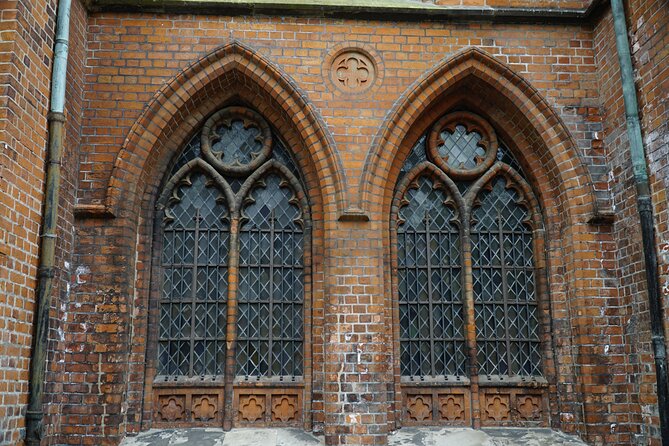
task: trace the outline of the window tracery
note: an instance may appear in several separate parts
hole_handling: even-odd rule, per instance
[[[158,202],[159,295],[156,313],[156,349],[154,391],[158,408],[178,399],[185,408],[179,422],[194,424],[205,418],[190,419],[197,409],[188,407],[205,397],[212,417],[205,417],[210,426],[220,424],[223,416],[255,421],[283,423],[289,418],[292,424],[299,422],[298,418],[264,414],[259,418],[244,415],[239,388],[261,382],[300,383],[304,370],[304,319],[305,267],[308,257],[310,226],[308,205],[297,166],[262,116],[246,107],[231,106],[214,113],[188,143],[173,165]],[[257,399],[282,398],[295,404],[302,399],[299,388],[275,388],[252,396]],[[224,411],[233,386],[235,390],[232,406],[239,407],[239,415]],[[171,421],[161,415],[165,410],[157,410],[156,422]]]
[[[511,414],[520,407],[522,398],[537,400],[541,410],[544,403],[541,390],[528,393],[508,386],[530,382],[542,389],[546,381],[542,376],[542,352],[536,269],[536,258],[538,210],[518,163],[511,152],[498,139],[492,126],[479,116],[468,112],[454,112],[441,117],[412,148],[400,173],[394,200],[395,279],[398,301],[400,384],[403,390],[405,422],[416,424],[453,421],[441,416],[438,404],[423,408],[431,413],[430,419],[416,415],[415,401],[437,401],[456,398],[478,398],[483,411],[481,419],[494,424],[518,421]],[[493,395],[507,402],[505,414],[486,413],[487,407],[499,412],[500,404],[494,404]],[[469,386],[474,382],[487,386],[474,396]],[[458,423],[469,424],[470,414],[466,414]],[[533,422],[544,420],[540,409]]]

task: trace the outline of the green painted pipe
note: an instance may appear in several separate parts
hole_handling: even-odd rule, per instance
[[[48,150],[45,183],[45,198],[42,222],[40,254],[38,272],[38,284],[36,292],[36,309],[34,317],[34,327],[31,356],[28,405],[26,415],[26,446],[39,446],[43,435],[42,421],[44,416],[43,406],[46,360],[48,343],[49,315],[55,270],[56,233],[57,227],[61,170],[61,163],[64,141],[64,131],[65,117],[64,112],[71,0],[60,0],[58,6],[53,71],[52,71],[50,112],[48,116]]]
[[[665,336],[663,326],[663,317],[658,270],[658,259],[651,194],[648,172],[639,119],[637,99],[624,10],[622,0],[611,0],[617,49],[620,68],[628,134],[635,182],[637,191],[637,202],[641,225],[648,294],[652,341],[656,372],[659,415],[662,445],[669,446],[669,389],[667,369]]]

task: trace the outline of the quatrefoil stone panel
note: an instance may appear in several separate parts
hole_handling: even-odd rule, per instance
[[[379,76],[379,69],[373,57],[365,51],[359,48],[346,48],[339,51],[326,62],[325,71],[329,73],[329,79],[336,89],[341,92],[349,94],[357,94],[365,92],[369,89],[376,83]]]

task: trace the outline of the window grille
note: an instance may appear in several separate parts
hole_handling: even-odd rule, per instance
[[[461,290],[461,264],[459,228],[454,225],[456,214],[445,192],[428,178],[422,176],[406,194],[407,205],[401,209],[398,233],[398,280],[400,315],[402,375],[414,376],[465,375],[464,333],[463,327],[464,317]]]
[[[412,382],[448,380],[448,376],[466,377],[474,369],[481,375],[504,377],[541,377],[541,352],[535,266],[533,214],[528,201],[529,190],[517,161],[506,147],[499,144],[493,128],[479,116],[466,112],[457,112],[441,117],[410,151],[395,192],[396,241],[400,363],[400,375]],[[469,294],[463,284],[468,281],[474,284]],[[465,253],[470,253],[471,262],[467,262]]]
[[[240,269],[237,356],[237,374],[253,376],[302,376],[302,362],[303,236],[300,209],[293,204],[292,192],[282,186],[279,176],[271,175],[252,192],[250,203],[244,210],[245,220],[240,232]]]
[[[176,380],[197,377],[224,377],[227,355],[235,359],[235,374],[249,377],[302,376],[303,370],[304,317],[303,313],[304,291],[305,241],[309,235],[305,227],[307,204],[295,164],[262,117],[245,107],[227,107],[213,115],[187,145],[174,163],[159,202],[162,249],[160,257],[161,275],[158,322],[157,376]],[[229,323],[236,328],[237,348],[233,353],[225,336]],[[232,258],[238,259],[238,269],[231,268]]]
[[[194,174],[189,177],[188,185],[178,188],[173,204],[167,208],[163,236],[162,268],[163,278],[160,308],[159,375],[195,376],[200,375],[222,375],[225,355],[225,329],[227,309],[227,273],[229,230],[227,205],[221,201],[221,194],[214,187],[208,186],[204,174]]]
[[[526,209],[519,203],[520,197],[516,190],[507,188],[507,180],[502,177],[497,177],[491,181],[491,189],[481,191],[478,204],[473,210],[471,242],[472,246],[473,282],[476,322],[477,355],[480,374],[495,375],[518,375],[525,376],[540,375],[540,362],[537,309],[534,280],[533,236],[526,223],[529,217]]]

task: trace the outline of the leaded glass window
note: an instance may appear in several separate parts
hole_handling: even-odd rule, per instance
[[[252,191],[248,205],[244,209],[242,226],[240,232],[240,278],[239,289],[237,374],[255,376],[302,376],[303,327],[302,316],[303,284],[303,242],[302,217],[299,207],[295,206],[293,191],[281,185],[281,178],[271,174]]]
[[[474,293],[479,373],[490,375],[519,375],[523,376],[540,375],[540,362],[537,307],[535,292],[533,240],[531,229],[527,225],[529,218],[527,209],[520,203],[521,197],[516,189],[510,188],[506,178],[499,176],[490,181],[489,186],[481,191],[472,214],[471,230],[473,286]]]
[[[160,304],[159,341],[159,374],[173,376],[222,375],[225,356],[225,335],[227,308],[227,274],[229,231],[229,210],[219,190],[211,184],[203,174],[193,172],[177,190],[171,204],[166,208],[163,235],[162,269],[163,273]]]
[[[166,381],[208,377],[241,376],[259,379],[279,376],[298,377],[303,375],[305,263],[305,247],[309,244],[308,207],[298,170],[290,155],[262,117],[246,107],[228,107],[212,115],[175,160],[158,204],[160,219],[160,296],[158,301],[156,374]],[[230,327],[234,327],[235,344],[230,342]]]
[[[427,177],[420,177],[408,190],[405,197],[407,204],[400,210],[398,234],[398,277],[402,374],[408,376],[465,375],[464,333],[463,325],[464,319],[461,289],[461,261],[459,228],[455,225],[456,212],[442,186]]]
[[[469,112],[456,112],[444,116],[415,144],[400,172],[400,179],[395,191],[396,279],[398,300],[400,375],[409,382],[448,380],[448,376],[467,377],[473,369],[480,375],[503,377],[541,377],[541,356],[540,329],[535,266],[535,231],[538,219],[536,202],[514,156],[497,138],[494,129],[482,118]],[[470,290],[463,285],[468,281],[473,285]]]

